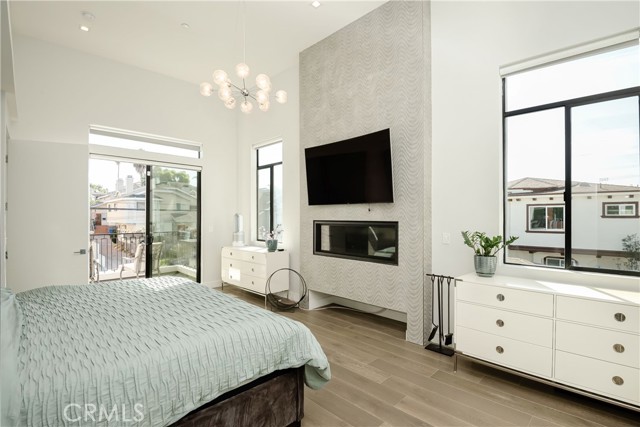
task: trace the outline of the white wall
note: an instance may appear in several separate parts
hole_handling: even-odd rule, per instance
[[[6,100],[6,96],[4,91],[0,91],[0,287],[6,286],[6,260],[4,255],[5,251],[6,231],[6,218],[4,206],[6,201],[7,189],[7,172],[6,165],[4,160],[7,153],[7,142],[6,138],[7,132],[7,112],[8,108]]]
[[[12,143],[18,144],[22,141],[47,141],[87,145],[89,124],[93,124],[159,135],[203,143],[202,204],[202,283],[216,286],[220,281],[220,247],[229,242],[233,229],[233,217],[237,201],[235,181],[236,143],[235,120],[229,120],[228,111],[216,100],[200,96],[198,86],[102,58],[23,36],[15,36],[14,41],[16,86],[18,90],[19,121],[10,126]],[[36,232],[29,224],[22,224],[18,216],[8,227],[21,227],[25,233]],[[87,175],[76,178],[87,182]],[[9,183],[11,187],[21,183]]]
[[[502,171],[501,85],[499,66],[628,30],[640,25],[640,2],[589,1],[547,2],[461,2],[433,1],[432,6],[432,38],[433,202],[433,273],[457,275],[473,271],[472,251],[462,244],[461,230],[481,230],[493,234],[501,234],[502,198]],[[602,280],[592,275],[542,270],[538,268],[498,266],[498,274],[536,275],[547,279],[585,281]],[[451,233],[451,245],[442,244],[442,233]],[[622,277],[608,280],[627,280]]]
[[[272,99],[270,110],[265,113],[256,108],[247,116],[238,110],[236,114],[238,119],[237,164],[238,203],[239,213],[243,214],[245,239],[248,244],[256,244],[256,217],[255,213],[256,161],[252,146],[277,139],[282,139],[283,143],[283,242],[282,246],[290,252],[290,267],[299,271],[300,265],[300,185],[306,185],[300,182],[299,141],[299,71],[298,64],[275,76],[270,76],[274,90],[282,89],[288,92],[288,100],[286,104],[279,104]],[[231,234],[225,237],[230,244],[232,238]]]

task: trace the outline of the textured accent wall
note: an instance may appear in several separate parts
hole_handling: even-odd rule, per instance
[[[431,301],[423,292],[425,266],[430,266],[430,255],[425,248],[430,247],[430,122],[429,118],[430,76],[429,3],[391,1],[302,52],[300,58],[301,228],[301,270],[309,289],[407,313],[407,340],[422,344],[425,340],[423,300]],[[395,203],[389,204],[309,206],[306,187],[304,148],[320,145],[376,131],[390,127]],[[399,221],[399,266],[394,266],[313,255],[313,220]],[[425,236],[429,237],[429,245],[425,244]]]

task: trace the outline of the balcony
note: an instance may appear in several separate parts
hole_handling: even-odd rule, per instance
[[[93,267],[90,273],[90,280],[99,281],[119,279],[120,264],[131,262],[129,258],[134,256],[137,245],[144,241],[145,233],[90,233],[90,247],[93,248],[91,256],[93,257]],[[181,231],[174,231],[170,232],[154,232],[155,242],[163,242],[163,247],[159,262],[159,269],[160,275],[170,275],[181,274],[195,280],[197,268],[197,239],[191,239],[189,234]],[[136,277],[133,272],[124,270],[122,277],[127,278]],[[144,268],[140,275],[144,276]]]

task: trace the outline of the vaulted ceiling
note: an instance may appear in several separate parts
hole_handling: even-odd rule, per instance
[[[311,7],[311,1],[258,1],[250,2],[228,1],[40,1],[10,0],[12,34],[29,36],[117,61],[193,83],[211,80],[212,70],[220,68],[232,73],[234,65],[243,60],[243,27],[246,22],[246,62],[251,68],[251,74],[266,73],[272,76],[296,64],[300,51],[314,44],[381,5],[385,1],[336,1],[324,0],[319,8]],[[90,28],[88,32],[78,29],[82,24]],[[95,19],[88,19],[84,12],[89,12]]]

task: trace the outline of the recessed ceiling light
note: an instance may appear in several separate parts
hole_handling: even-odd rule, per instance
[[[84,32],[89,32],[90,28],[88,26],[84,25],[80,25],[79,29]]]
[[[81,14],[83,18],[89,21],[91,21],[95,20],[95,15],[94,15],[90,12],[86,11],[82,11]]]
[[[190,29],[190,25],[187,23],[181,23],[180,25],[182,28],[187,30]]]
[[[318,8],[321,4],[320,1],[316,0],[314,0],[311,4],[314,8]]]

